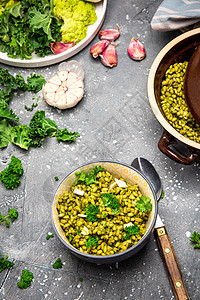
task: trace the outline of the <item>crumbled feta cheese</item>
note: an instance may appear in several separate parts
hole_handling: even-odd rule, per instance
[[[83,196],[84,195],[84,191],[80,190],[76,188],[75,188],[73,193],[79,195],[79,196]]]
[[[78,214],[78,217],[82,217],[85,218],[87,216],[84,214]]]
[[[81,234],[85,235],[89,235],[89,231],[87,227],[85,226],[84,226],[81,232]]]
[[[118,186],[124,188],[128,187],[127,186],[127,185],[124,181],[120,180],[119,180],[115,178],[115,180]]]
[[[111,189],[118,183],[115,182],[111,184],[109,188],[110,189]]]

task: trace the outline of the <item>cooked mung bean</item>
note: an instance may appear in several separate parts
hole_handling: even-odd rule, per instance
[[[163,111],[169,123],[181,134],[187,138],[196,142],[200,144],[200,124],[198,124],[190,112],[185,99],[184,90],[184,78],[188,64],[187,60],[183,62],[171,64],[165,74],[165,76],[161,84],[161,91],[160,95],[161,105]]]
[[[82,183],[78,183],[59,197],[57,207],[60,223],[71,245],[82,252],[97,255],[110,255],[124,251],[134,245],[142,238],[146,231],[145,225],[149,216],[150,210],[142,210],[136,206],[140,202],[142,198],[147,198],[150,203],[150,199],[143,196],[137,184],[132,185],[126,182],[127,187],[123,188],[118,186],[115,182],[115,178],[107,171],[98,171],[95,182],[89,185]],[[74,193],[75,188],[80,191],[84,191],[84,195],[78,195]],[[119,179],[125,182],[121,177]]]

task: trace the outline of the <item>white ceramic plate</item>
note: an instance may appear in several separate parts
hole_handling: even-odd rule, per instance
[[[79,43],[65,52],[56,55],[54,54],[50,54],[45,57],[39,57],[33,54],[33,58],[29,60],[25,60],[9,58],[6,53],[1,53],[0,51],[0,62],[9,65],[19,67],[31,68],[32,67],[40,67],[47,66],[60,62],[69,58],[76,54],[89,44],[91,40],[95,37],[103,23],[105,16],[107,4],[107,0],[103,0],[100,2],[95,4],[96,8],[95,11],[97,15],[97,21],[93,24],[88,26],[87,32],[87,36]]]

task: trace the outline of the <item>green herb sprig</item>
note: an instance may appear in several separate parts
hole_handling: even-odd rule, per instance
[[[102,201],[103,199],[103,205],[101,206],[110,207],[112,210],[112,214],[114,215],[118,213],[119,209],[120,206],[119,201],[115,196],[115,195],[107,193],[105,193],[101,195]]]
[[[97,205],[92,205],[90,204],[86,206],[86,211],[85,209],[86,217],[89,221],[93,222],[97,221],[97,217],[96,215],[99,211],[99,206]]]
[[[52,265],[54,269],[61,269],[63,265],[63,264],[60,258],[58,258],[53,265]]]
[[[86,247],[89,248],[94,246],[98,246],[98,242],[99,238],[97,237],[89,236],[85,244],[86,244]]]
[[[9,261],[8,259],[7,261],[8,255],[0,255],[0,272],[1,272],[6,269],[9,269],[14,266],[14,263]]]
[[[136,224],[135,224],[131,226],[127,226],[125,227],[126,235],[124,237],[125,240],[131,239],[129,238],[133,235],[137,235],[138,234],[140,230]]]
[[[49,234],[46,236],[46,240],[50,240],[49,239],[54,237],[54,235],[53,234]]]
[[[137,201],[136,206],[139,210],[139,211],[144,212],[148,212],[152,211],[152,208],[151,199],[145,196],[140,197],[140,200]]]
[[[19,282],[17,284],[19,288],[24,289],[28,288],[30,286],[33,279],[34,278],[33,273],[28,270],[23,270],[22,273],[22,275]]]
[[[10,224],[9,217],[13,223],[14,221],[18,216],[18,212],[14,209],[12,209],[8,208],[8,215],[5,216],[0,213],[0,224],[1,224],[5,223],[6,225],[6,227],[10,227]]]
[[[193,243],[195,243],[194,248],[195,249],[200,249],[200,234],[197,232],[193,232],[192,236],[190,237],[190,241]]]
[[[98,173],[99,172],[104,170],[105,169],[100,166],[96,167],[89,173],[87,175],[84,171],[78,172],[75,173],[76,176],[80,176],[79,177],[73,185],[76,185],[80,183],[81,185],[81,183],[85,183],[87,185],[91,185],[91,184],[96,182],[96,178]]]

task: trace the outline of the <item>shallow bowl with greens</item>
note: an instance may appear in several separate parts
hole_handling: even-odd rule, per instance
[[[63,180],[56,191],[52,206],[52,223],[57,236],[64,245],[75,255],[80,258],[89,262],[100,264],[107,264],[118,262],[126,259],[138,252],[146,243],[153,231],[157,215],[157,203],[156,196],[150,182],[138,171],[129,165],[122,163],[110,161],[99,161],[85,164],[69,173]]]

